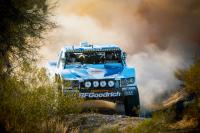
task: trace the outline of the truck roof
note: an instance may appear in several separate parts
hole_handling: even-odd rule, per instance
[[[75,46],[73,45],[69,46],[69,45],[62,48],[63,51],[68,52],[75,52],[90,51],[110,51],[117,50],[115,51],[119,50],[117,51],[122,50],[115,44],[102,44],[96,45],[90,44],[86,42],[82,42],[81,41],[80,46],[75,45]]]

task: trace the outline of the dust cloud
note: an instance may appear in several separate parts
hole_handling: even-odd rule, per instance
[[[144,106],[149,106],[154,102],[158,95],[176,88],[179,82],[174,77],[174,71],[178,68],[183,68],[188,66],[192,60],[195,53],[199,53],[200,35],[200,1],[196,0],[163,0],[165,1],[157,0],[79,0],[60,0],[54,14],[56,15],[52,19],[56,21],[59,27],[46,35],[46,41],[44,46],[39,50],[44,60],[55,59],[58,52],[62,46],[75,44],[78,45],[82,41],[87,41],[93,44],[114,43],[119,45],[122,49],[128,53],[128,57],[127,61],[129,65],[136,67],[137,77],[137,81],[140,93],[140,98]]]

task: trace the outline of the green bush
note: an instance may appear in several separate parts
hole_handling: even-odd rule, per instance
[[[7,131],[12,132],[49,132],[49,131],[53,132],[58,130],[54,128],[60,127],[64,127],[62,123],[62,119],[66,115],[70,113],[79,113],[81,110],[81,105],[82,99],[81,99],[74,95],[69,94],[65,96],[66,95],[59,94],[56,88],[51,84],[50,85],[44,68],[35,68],[28,64],[24,64],[23,68],[18,70],[16,74],[13,74],[13,76],[5,79],[0,79],[0,113],[1,119],[0,117],[0,122],[3,123]],[[56,125],[58,126],[51,126]]]

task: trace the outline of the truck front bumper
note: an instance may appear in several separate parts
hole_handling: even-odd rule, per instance
[[[75,93],[79,95],[79,97],[86,99],[104,99],[111,98],[113,99],[122,97],[126,96],[133,95],[138,91],[137,88],[137,86],[126,86],[128,87],[124,87],[116,89],[112,88],[114,89],[88,89],[90,90],[86,89],[79,89],[81,90],[77,89],[78,90],[70,89],[66,89],[64,90],[64,94],[69,93]]]

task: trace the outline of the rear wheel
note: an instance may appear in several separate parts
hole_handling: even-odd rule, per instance
[[[140,104],[139,99],[139,95],[137,90],[137,93],[133,94],[135,95],[125,96],[124,100],[125,114],[129,116],[133,116],[138,117],[139,115]]]

